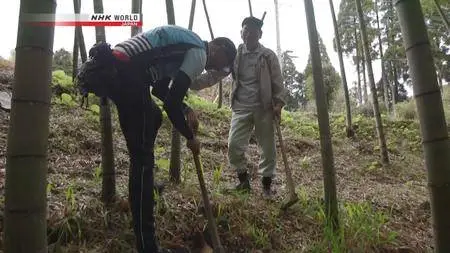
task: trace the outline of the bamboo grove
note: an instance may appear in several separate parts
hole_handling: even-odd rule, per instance
[[[418,111],[430,192],[436,252],[450,252],[450,218],[450,169],[448,133],[443,110],[441,90],[444,80],[450,82],[450,29],[449,22],[450,0],[341,0],[337,12],[331,0],[329,5],[334,34],[334,50],[339,56],[339,73],[332,65],[323,42],[316,28],[313,1],[305,0],[306,18],[298,21],[307,23],[310,49],[307,65],[302,73],[297,71],[289,50],[281,51],[279,30],[277,21],[277,50],[281,62],[285,86],[290,90],[286,110],[302,110],[311,105],[315,106],[318,118],[323,174],[325,209],[332,226],[337,233],[339,225],[335,169],[329,123],[329,113],[336,110],[346,114],[346,137],[353,138],[352,112],[357,108],[369,108],[379,142],[379,160],[388,169],[390,164],[382,115],[396,116],[396,104],[407,99],[406,87],[412,87]],[[54,28],[31,28],[19,22],[15,67],[15,80],[8,140],[6,171],[5,216],[5,252],[47,252],[46,213],[47,142],[49,118],[49,87],[53,47]],[[100,116],[102,147],[101,161],[102,175],[102,201],[108,205],[116,198],[116,188],[110,104],[106,98],[100,98]],[[180,183],[181,151],[180,134],[173,128],[170,170],[170,179],[176,183]],[[52,1],[34,0],[20,0],[20,11],[34,13],[54,13],[56,8]],[[87,58],[82,27],[76,27],[74,33],[72,75],[75,75],[79,54],[83,63]],[[357,75],[357,81],[348,84],[344,57],[352,59],[353,67]],[[166,0],[167,24],[176,24],[173,0]],[[130,4],[133,12],[143,13],[141,0],[133,0]],[[96,27],[96,41],[107,41],[104,28]],[[192,0],[188,27],[192,30],[195,11],[196,1]],[[215,38],[206,6],[206,0],[202,1],[211,37]],[[27,123],[23,119],[29,117],[36,122],[36,131],[28,132]],[[104,12],[102,0],[93,0],[94,10],[98,13]],[[81,0],[73,0],[74,12],[80,13]],[[222,106],[222,84],[219,84],[218,107]],[[29,67],[25,61],[39,62],[37,70]],[[381,72],[375,80],[374,63],[379,64]],[[131,28],[131,36],[142,31],[136,28]],[[248,0],[250,15],[253,15],[252,2]],[[344,102],[339,106],[336,100],[340,96]],[[275,8],[278,15],[278,1],[274,0]]]

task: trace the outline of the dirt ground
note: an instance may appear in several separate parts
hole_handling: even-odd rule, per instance
[[[288,194],[285,185],[284,166],[278,149],[278,175],[275,180],[276,195],[272,201],[264,200],[261,195],[260,178],[257,173],[259,155],[257,145],[252,137],[248,152],[248,168],[252,174],[252,193],[248,195],[225,195],[224,190],[237,182],[234,172],[227,166],[227,140],[230,114],[200,109],[202,153],[204,172],[217,219],[221,240],[227,252],[429,252],[432,244],[431,218],[426,178],[417,122],[387,122],[387,135],[391,165],[385,168],[380,166],[373,120],[364,118],[356,119],[355,124],[359,125],[354,139],[346,139],[343,135],[344,125],[340,116],[332,117],[333,149],[337,189],[340,206],[341,225],[344,235],[341,240],[327,236],[322,217],[323,187],[323,177],[320,146],[316,119],[311,115],[282,124],[290,165],[301,201],[285,213],[279,211],[280,204]],[[113,207],[105,208],[99,200],[101,191],[100,158],[101,151],[98,115],[79,108],[53,104],[51,112],[48,160],[49,164],[48,217],[49,244],[54,252],[132,252],[134,245],[130,214],[126,204],[128,175],[128,159],[126,146],[118,125],[117,118],[113,118],[116,177],[118,200]],[[194,253],[204,246],[201,235],[207,223],[202,215],[201,199],[193,162],[182,139],[182,183],[178,185],[168,183],[162,195],[157,197],[158,204],[156,208],[158,233],[162,245],[168,246],[179,245],[189,246]],[[170,154],[169,124],[166,118],[158,136],[156,153],[157,167],[157,181],[168,182],[168,161]],[[0,214],[4,208],[4,182],[9,112],[0,111]],[[0,215],[2,225],[4,215]],[[340,248],[332,251],[330,247]]]

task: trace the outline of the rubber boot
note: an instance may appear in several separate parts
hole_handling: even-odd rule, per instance
[[[270,198],[272,195],[271,186],[272,182],[272,178],[270,177],[264,177],[262,178],[263,192],[263,196],[266,198]]]
[[[248,192],[251,190],[248,173],[246,172],[244,173],[239,173],[238,176],[239,182],[240,182],[235,188],[236,191],[247,192]]]

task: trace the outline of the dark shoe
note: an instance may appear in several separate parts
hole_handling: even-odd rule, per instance
[[[235,188],[236,192],[237,191],[249,192],[251,189],[248,174],[247,172],[243,173],[238,174],[239,182],[240,182]]]
[[[272,178],[270,177],[264,177],[262,178],[263,192],[263,196],[266,198],[270,198],[273,194],[272,189],[271,191]]]

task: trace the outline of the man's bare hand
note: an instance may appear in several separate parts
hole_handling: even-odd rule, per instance
[[[187,147],[192,151],[193,155],[199,155],[200,153],[200,143],[196,137],[192,138],[194,139],[188,140],[187,141]]]
[[[274,116],[276,121],[279,122],[281,121],[281,115],[282,105],[280,104],[276,104],[273,106],[273,110]]]

